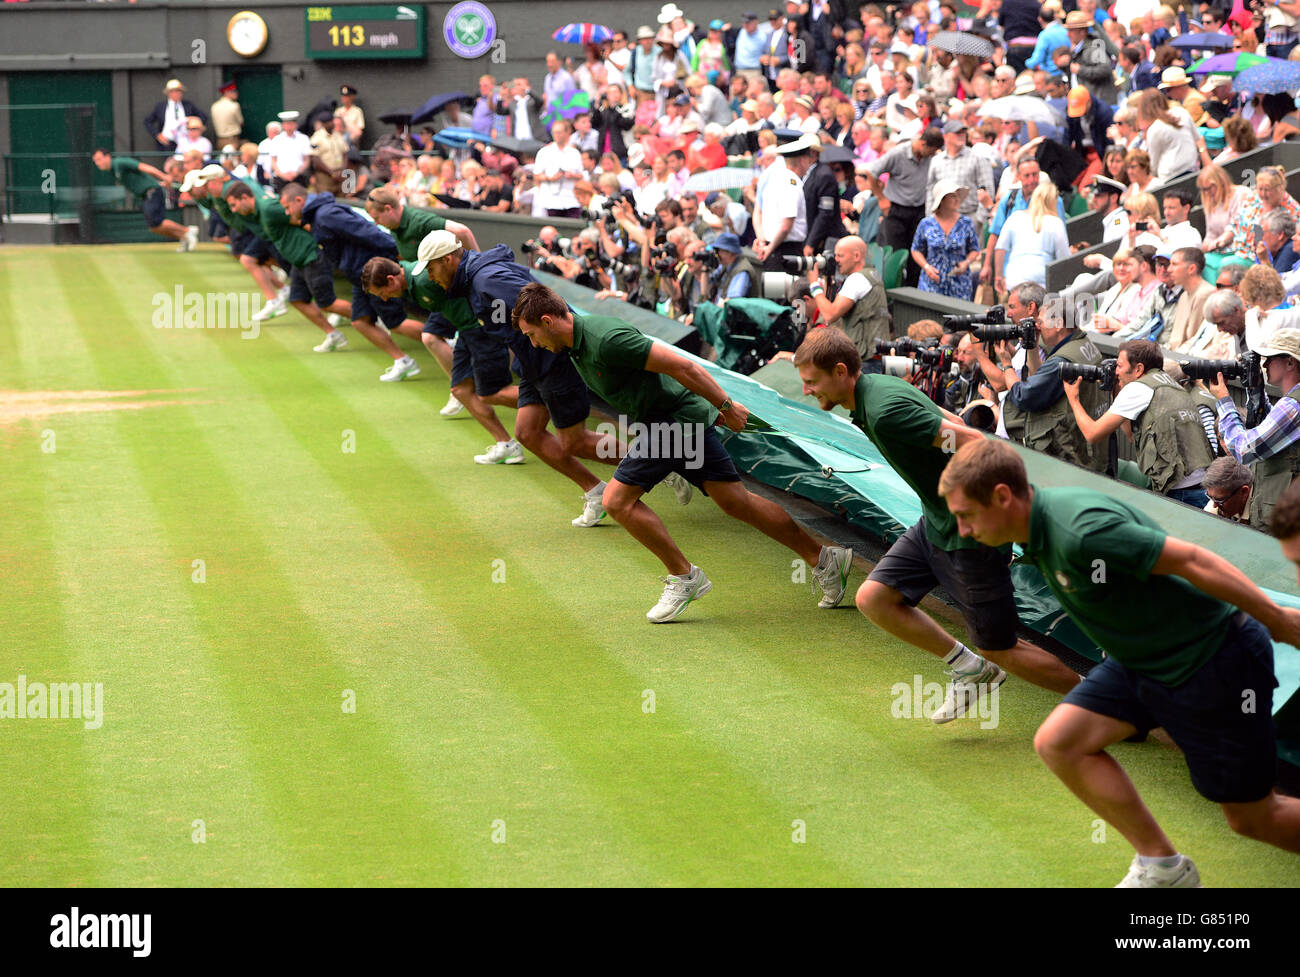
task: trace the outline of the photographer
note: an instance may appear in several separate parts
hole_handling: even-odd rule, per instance
[[[971,333],[964,333],[958,341],[955,352],[955,361],[959,372],[952,376],[945,386],[943,408],[961,416],[972,402],[982,399],[995,401],[992,390],[987,386],[984,375],[979,365],[978,349],[982,346]]]
[[[635,123],[635,107],[627,102],[623,86],[616,84],[609,84],[601,95],[592,116],[592,123],[598,137],[597,145],[602,148],[606,146],[621,159],[626,159],[627,152],[624,134],[632,129]]]
[[[1266,531],[1275,505],[1300,470],[1300,330],[1278,330],[1258,352],[1263,358],[1268,382],[1287,392],[1270,409],[1263,421],[1255,428],[1245,430],[1238,408],[1231,398],[1222,374],[1207,385],[1217,398],[1221,439],[1236,460],[1252,466],[1255,500],[1250,517],[1251,526]]]
[[[761,273],[743,253],[737,235],[728,232],[719,235],[708,248],[717,255],[718,266],[712,277],[713,282],[710,300],[720,305],[730,298],[754,298],[760,294]]]
[[[875,269],[868,267],[866,261],[866,245],[860,237],[851,236],[840,239],[834,247],[835,271],[844,278],[833,301],[828,298],[816,265],[808,271],[809,288],[823,323],[840,327],[854,344],[865,362],[876,355],[876,340],[887,338],[892,330],[892,318],[888,309],[885,289]]]
[[[1010,437],[1033,449],[1098,472],[1105,470],[1108,452],[1091,446],[1073,420],[1071,406],[1059,372],[1062,363],[1100,366],[1103,357],[1084,331],[1061,319],[1058,301],[1044,311],[1045,291],[1038,283],[1028,282],[1011,289],[1006,309],[1014,323],[1032,317],[1039,328],[1040,343],[1027,351],[1024,368],[1029,378],[1022,380],[1013,365],[1013,351],[1005,343],[998,349],[998,364],[992,361],[984,343],[975,348],[981,370],[995,388],[1005,386],[1008,392],[1003,404],[1004,423]],[[1107,395],[1097,383],[1090,383],[1080,395],[1090,419],[1102,415]],[[1048,352],[1044,360],[1040,347]]]
[[[586,228],[570,242],[570,256],[552,254],[540,249],[537,253],[557,269],[559,274],[576,284],[596,290],[611,286],[611,277],[602,267],[599,251],[599,232],[594,228]]]
[[[533,256],[526,262],[534,269],[557,275],[562,274],[552,259],[563,250],[558,229],[551,225],[546,225],[540,231],[537,238],[523,243],[522,251]]]
[[[1214,457],[1192,397],[1164,372],[1164,353],[1158,344],[1148,340],[1128,340],[1120,345],[1115,370],[1117,396],[1108,411],[1097,420],[1080,404],[1080,379],[1064,384],[1077,425],[1090,443],[1099,444],[1122,426],[1136,445],[1139,467],[1150,480],[1152,490],[1201,509],[1209,501],[1202,486],[1204,474]]]
[[[1207,470],[1203,482],[1203,486],[1209,499],[1205,507],[1206,511],[1232,521],[1253,524],[1251,508],[1254,481],[1251,469],[1230,456],[1215,459]]]

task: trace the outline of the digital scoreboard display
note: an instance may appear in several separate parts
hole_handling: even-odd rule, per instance
[[[425,8],[421,5],[400,6],[325,6],[307,7],[305,11],[306,43],[306,57],[315,59],[423,58],[425,54]]]

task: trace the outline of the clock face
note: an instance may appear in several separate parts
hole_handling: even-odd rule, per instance
[[[265,48],[269,37],[267,25],[261,16],[251,11],[241,11],[232,16],[228,25],[228,42],[234,51],[244,57],[254,57]]]

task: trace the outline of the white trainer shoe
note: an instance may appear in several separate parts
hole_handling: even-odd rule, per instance
[[[286,314],[287,312],[284,301],[277,296],[266,303],[263,308],[252,316],[252,321],[265,321]]]
[[[290,292],[290,285],[286,283],[280,287],[275,298],[283,303],[288,300]]]
[[[186,231],[178,251],[189,252],[195,250],[198,244],[199,230],[197,227],[189,227]]]
[[[323,342],[313,348],[315,352],[326,353],[347,347],[347,337],[340,331],[336,329],[327,334]]]
[[[965,716],[985,696],[996,694],[996,690],[1007,679],[1007,674],[1002,668],[986,660],[984,666],[979,672],[968,675],[959,675],[951,669],[947,695],[944,704],[930,717],[935,724],[943,724]]]
[[[392,366],[380,376],[381,381],[388,382],[400,381],[406,378],[417,376],[421,372],[419,367],[413,358],[408,355],[392,362]]]
[[[847,582],[852,566],[853,553],[850,548],[823,546],[820,553],[819,562],[812,572],[817,585],[821,588],[823,595],[818,606],[825,609],[833,608],[839,605],[845,595]]]
[[[1158,865],[1143,865],[1135,854],[1126,877],[1114,887],[1185,887],[1198,888],[1202,887],[1198,871],[1192,861],[1185,856],[1179,856],[1179,860],[1172,868]]]
[[[663,479],[662,483],[671,488],[676,497],[678,504],[685,505],[689,503],[693,495],[693,486],[680,473],[672,472]]]
[[[476,463],[485,465],[496,464],[503,464],[510,465],[523,463],[525,459],[522,447],[516,440],[512,439],[506,442],[495,442],[484,454],[473,457]]]
[[[665,588],[660,600],[645,616],[651,623],[665,623],[673,620],[680,615],[691,602],[711,592],[712,584],[699,567],[692,565],[691,572],[688,576],[670,575],[664,578]]]
[[[603,493],[606,487],[606,482],[601,482],[583,495],[584,510],[580,516],[572,520],[572,525],[579,528],[588,528],[597,526],[606,514],[602,503]]]
[[[464,405],[458,400],[454,394],[451,394],[447,403],[444,407],[440,409],[440,415],[445,418],[451,418],[461,414],[464,410]]]
[[[341,315],[334,313],[328,313],[326,316],[326,320],[335,330],[342,328],[348,321]]]

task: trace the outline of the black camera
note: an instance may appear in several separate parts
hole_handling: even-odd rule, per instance
[[[1027,350],[1037,346],[1039,333],[1035,320],[1031,318],[1024,318],[1018,324],[992,325],[972,325],[965,327],[977,340],[990,343],[1006,340],[1018,340],[1021,347]]]
[[[720,265],[720,259],[717,252],[706,248],[701,248],[695,252],[694,258],[698,261],[707,269],[711,271],[717,269]]]
[[[952,347],[935,346],[922,349],[914,353],[910,354],[919,367],[924,367],[939,373],[946,373],[950,371],[954,362],[955,352]]]
[[[1192,380],[1214,380],[1219,373],[1223,374],[1225,380],[1235,378],[1239,380],[1246,393],[1247,423],[1253,427],[1263,420],[1265,400],[1265,378],[1263,368],[1263,359],[1257,352],[1247,350],[1236,360],[1218,360],[1192,359],[1180,364],[1185,376]]]
[[[653,247],[650,252],[651,267],[659,274],[671,274],[675,268],[678,260],[678,252],[675,244],[669,242],[662,245]]]
[[[949,332],[966,331],[973,331],[971,327],[980,326],[997,326],[1007,322],[1004,306],[996,305],[991,307],[981,314],[959,315],[949,315],[944,317],[945,331]]]
[[[539,243],[534,239],[530,239],[523,242],[520,247],[523,252],[529,254],[537,252],[540,247]]]
[[[931,349],[937,344],[939,340],[915,340],[905,337],[890,339],[877,339],[875,346],[875,352],[877,356],[884,355],[910,356]]]
[[[1078,380],[1097,383],[1101,390],[1109,392],[1115,390],[1117,360],[1113,358],[1106,358],[1098,365],[1063,362],[1059,365],[1059,376],[1063,382],[1071,382]]]

